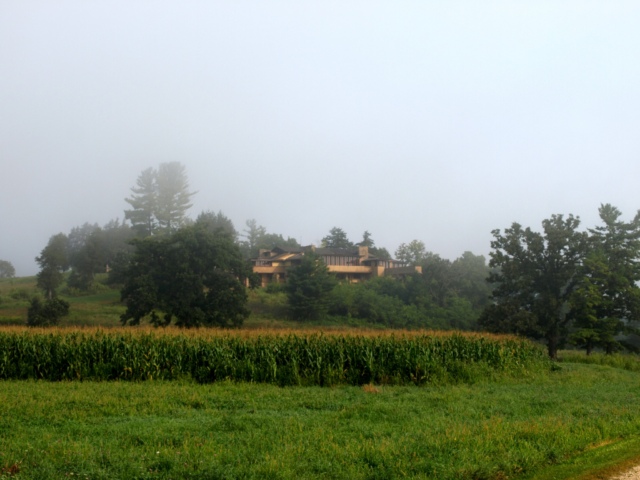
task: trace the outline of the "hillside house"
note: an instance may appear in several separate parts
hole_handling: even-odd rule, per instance
[[[277,247],[270,250],[260,250],[258,258],[252,259],[253,272],[260,277],[260,285],[265,286],[271,282],[282,283],[286,281],[287,269],[299,264],[306,252],[313,252],[321,258],[327,266],[330,272],[334,273],[339,280],[355,283],[375,277],[386,276],[403,276],[415,273],[422,273],[420,266],[412,267],[396,260],[384,260],[369,254],[368,247],[357,246],[352,248],[317,248],[312,246],[297,248],[283,248]]]

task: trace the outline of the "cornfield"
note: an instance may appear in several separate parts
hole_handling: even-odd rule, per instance
[[[501,373],[517,375],[549,366],[545,352],[537,345],[517,337],[453,333],[446,334],[434,332],[364,333],[297,331],[276,332],[272,331],[240,332],[165,330],[37,329],[8,328],[0,330],[0,379],[87,380],[153,380],[192,379],[202,383],[230,380],[235,381],[272,383],[280,385],[310,385],[417,384],[471,382],[483,376]]]

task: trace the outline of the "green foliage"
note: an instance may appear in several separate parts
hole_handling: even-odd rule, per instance
[[[573,342],[585,348],[588,354],[595,348],[602,348],[611,353],[622,348],[616,337],[633,323],[640,321],[640,288],[637,283],[640,279],[640,267],[637,262],[640,255],[640,213],[629,223],[620,220],[621,211],[608,204],[600,207],[599,212],[603,225],[590,230],[588,249],[580,274],[580,280],[572,298],[572,315],[574,319],[574,332],[571,337]]]
[[[496,268],[489,279],[496,286],[493,295],[495,304],[488,306],[480,320],[481,325],[490,331],[521,333],[546,340],[550,356],[555,357],[558,349],[569,340],[585,348],[589,354],[594,348],[604,348],[609,354],[623,347],[616,337],[625,330],[633,331],[633,323],[640,321],[640,267],[637,262],[640,255],[640,213],[629,223],[620,220],[621,212],[610,204],[600,206],[599,212],[603,225],[585,232],[578,232],[579,219],[569,216],[566,220],[559,214],[543,222],[544,233],[538,233],[515,224],[502,235],[499,230],[494,231],[490,266]]]
[[[47,299],[43,302],[39,297],[34,297],[31,301],[27,314],[27,325],[32,327],[39,326],[44,326],[57,325],[61,317],[68,315],[70,306],[68,302],[57,297]]]
[[[47,245],[36,259],[41,269],[37,276],[37,286],[42,289],[46,297],[51,300],[56,295],[56,290],[64,280],[62,272],[66,271],[69,267],[68,250],[67,248],[68,244],[66,235],[60,233],[51,237]]]
[[[9,294],[10,297],[15,300],[29,300],[32,298],[32,294],[28,289],[24,288],[21,288],[17,289],[12,289]]]
[[[213,233],[224,232],[230,236],[235,241],[237,241],[238,233],[235,228],[232,221],[220,211],[217,214],[211,211],[202,211],[196,219],[196,224],[202,225]]]
[[[133,208],[125,211],[125,218],[131,221],[133,230],[141,237],[146,237],[158,233],[170,233],[185,225],[187,210],[192,206],[190,200],[194,193],[188,191],[189,187],[185,167],[179,162],[161,163],[157,169],[149,168],[143,171],[137,179],[136,186],[131,188],[132,196],[124,200]]]
[[[405,304],[398,293],[403,288],[401,283],[392,279],[381,277],[367,282],[357,284],[341,283],[332,291],[329,307],[329,311],[331,315],[362,320],[369,324],[380,325],[392,328],[428,328],[432,326],[415,306]]]
[[[362,320],[368,323],[394,328],[419,328],[475,330],[478,313],[469,300],[456,294],[452,286],[440,304],[438,301],[439,285],[434,277],[419,275],[414,275],[404,280],[382,277],[356,284],[343,283],[338,285],[332,293],[329,311],[331,315]]]
[[[332,248],[350,248],[355,245],[348,239],[346,234],[343,229],[337,227],[333,227],[330,231],[328,235],[322,238],[321,242],[323,247]]]
[[[191,206],[190,199],[196,193],[188,191],[189,186],[185,167],[179,162],[169,162],[160,164],[157,170],[156,179],[156,209],[154,213],[157,221],[159,232],[168,233],[175,231],[185,225],[187,211]]]
[[[331,292],[337,283],[335,277],[331,274],[321,258],[312,252],[305,252],[300,264],[290,269],[287,275],[286,291],[288,298],[291,315],[293,319],[302,321],[317,320],[324,317],[328,311]]]
[[[606,366],[636,372],[640,372],[640,357],[636,354],[628,354],[615,353],[611,354],[597,353],[585,354],[584,352],[568,350],[564,350],[559,352],[558,360],[564,363],[579,363]]]
[[[509,325],[534,322],[529,335],[546,340],[550,357],[555,358],[559,347],[567,341],[571,319],[569,312],[569,302],[579,282],[579,271],[585,249],[586,235],[577,231],[579,219],[569,215],[566,219],[561,215],[554,215],[549,219],[543,221],[543,233],[535,232],[529,228],[524,229],[516,222],[502,234],[499,230],[494,230],[490,266],[495,269],[489,277],[494,287],[493,298],[497,306],[493,306],[479,319],[482,326],[491,331],[497,331],[507,327],[507,331],[514,331]],[[513,315],[502,319],[501,314]]]
[[[413,240],[408,244],[402,243],[395,252],[396,259],[407,264],[412,266],[419,265],[423,262],[427,253],[423,242],[418,240]]]
[[[0,278],[11,278],[15,277],[15,269],[11,262],[4,260],[0,260]]]
[[[135,241],[136,250],[124,275],[125,281],[121,296],[128,309],[122,316],[122,323],[138,324],[142,318],[149,316],[153,325],[169,325],[174,319],[177,326],[193,327],[203,325],[240,326],[248,314],[246,307],[247,296],[244,282],[250,273],[237,247],[229,236],[223,233],[214,234],[200,224],[182,229],[172,235]]]
[[[449,335],[326,335],[318,334],[241,336],[237,335],[191,335],[109,332],[99,331],[43,333],[0,331],[0,379],[93,380],[138,380],[191,378],[203,383],[229,380],[287,385],[386,384],[440,384],[481,381],[482,377],[495,371],[515,376],[550,368],[543,351],[533,343],[521,339],[453,334]]]
[[[125,219],[130,221],[134,230],[139,236],[144,237],[152,235],[158,229],[156,216],[157,208],[157,184],[156,182],[157,172],[151,167],[141,172],[136,182],[136,186],[131,188],[132,196],[124,200],[131,205],[132,210],[125,210]]]
[[[474,255],[472,252],[466,251],[451,264],[451,270],[452,282],[457,293],[461,297],[469,301],[474,309],[481,310],[490,304],[491,288],[488,281],[490,270],[483,255]]]

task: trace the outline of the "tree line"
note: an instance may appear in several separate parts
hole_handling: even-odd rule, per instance
[[[550,356],[556,358],[558,349],[570,343],[586,349],[588,354],[598,347],[609,353],[626,346],[622,334],[635,333],[640,316],[640,213],[626,222],[617,208],[608,204],[599,207],[601,225],[581,231],[579,217],[555,215],[543,221],[540,233],[515,223],[503,231],[494,229],[489,264],[482,255],[465,252],[453,262],[427,250],[424,243],[418,240],[401,244],[394,253],[395,258],[409,265],[420,265],[423,273],[396,280],[380,278],[357,284],[339,283],[317,256],[305,255],[301,264],[289,271],[287,285],[267,287],[267,294],[285,295],[291,316],[298,321],[313,321],[328,317],[396,327],[479,329],[523,335],[546,342]],[[88,223],[52,237],[36,259],[41,269],[36,279],[45,297],[33,303],[33,322],[63,314],[68,307],[55,295],[65,276],[68,290],[83,292],[96,288],[95,275],[108,270],[108,283],[121,289],[122,300],[128,308],[121,322],[135,324],[148,317],[153,324],[240,326],[248,314],[246,287],[255,285],[248,259],[257,257],[260,248],[301,247],[294,238],[272,233],[252,219],[240,233],[222,212],[203,211],[193,220],[187,216],[191,196],[184,167],[177,161],[142,171],[131,191],[124,222],[112,221],[102,227]],[[343,229],[334,226],[322,240],[322,246],[336,248],[367,246],[372,254],[384,259],[392,258],[386,248],[376,246],[370,231],[365,231],[360,242],[351,241]]]
[[[238,232],[231,220],[221,212],[203,211],[193,220],[187,215],[192,197],[184,166],[176,161],[141,171],[125,202],[131,207],[124,211],[125,221],[114,220],[102,226],[89,223],[73,228],[70,232],[54,234],[36,259],[40,267],[36,282],[45,299],[35,299],[27,321],[34,324],[54,323],[68,310],[57,294],[64,281],[67,294],[91,292],[103,287],[95,275],[108,272],[107,285],[119,288],[127,310],[121,319],[124,324],[136,324],[146,317],[155,325],[177,324],[187,326],[206,325],[239,326],[247,315],[245,285],[251,286],[255,283],[248,260],[257,257],[260,250],[277,247],[301,247],[294,238],[272,233],[253,219],[247,221],[243,230]],[[422,242],[415,240],[407,246],[403,245],[395,252],[399,258],[411,265],[423,265],[426,275],[401,283],[382,279],[362,285],[340,284],[330,275],[325,285],[332,285],[330,299],[321,298],[314,313],[302,312],[297,306],[293,290],[288,296],[291,316],[301,321],[330,316],[392,326],[430,326],[434,328],[474,328],[476,319],[487,300],[489,289],[484,279],[489,273],[484,258],[467,252],[461,258],[451,262],[427,251]],[[351,242],[342,228],[334,226],[322,240],[322,246],[336,248],[368,247],[371,254],[383,259],[392,258],[387,248],[376,246],[370,231],[364,231],[361,242]],[[291,278],[304,278],[302,266],[299,275],[291,271]],[[308,305],[313,305],[313,299],[303,296]]]
[[[621,220],[621,211],[607,203],[599,208],[600,225],[583,231],[579,230],[580,218],[572,216],[554,215],[542,222],[542,231],[538,232],[515,223],[503,231],[494,229],[490,265],[492,269],[489,281],[493,287],[492,304],[485,309],[479,320],[480,326],[490,331],[515,333],[546,341],[550,357],[556,358],[558,350],[570,342],[585,348],[588,354],[596,347],[611,353],[623,347],[621,333],[637,333],[637,323],[640,319],[640,212],[630,221]]]

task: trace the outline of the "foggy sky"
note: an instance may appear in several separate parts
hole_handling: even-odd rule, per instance
[[[636,1],[469,1],[423,2],[327,1],[59,1],[0,0],[0,259],[11,261],[20,277],[38,272],[34,260],[51,236],[87,222],[103,224],[123,215],[129,190],[142,170],[171,160],[184,163],[194,192],[192,218],[204,210],[223,211],[240,231],[252,217],[271,232],[294,237],[303,244],[318,243],[334,225],[343,228],[354,242],[367,229],[377,244],[393,253],[400,243],[421,239],[429,250],[453,260],[465,251],[488,255],[492,229],[509,227],[513,220],[539,230],[541,221],[555,213],[580,215],[586,228],[596,225],[598,205],[612,202],[629,220],[640,207],[638,182],[640,178],[640,3]]]

